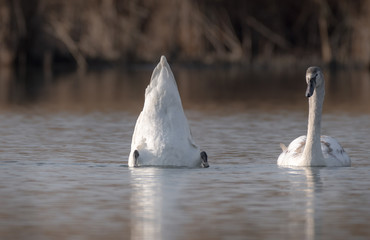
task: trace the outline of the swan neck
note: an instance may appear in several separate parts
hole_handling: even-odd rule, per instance
[[[304,151],[304,156],[308,166],[324,166],[325,164],[324,159],[321,148],[321,144],[320,140],[321,136],[321,120],[322,110],[325,92],[324,87],[324,83],[320,87],[316,88],[313,95],[309,99],[309,106],[308,127],[306,143]]]

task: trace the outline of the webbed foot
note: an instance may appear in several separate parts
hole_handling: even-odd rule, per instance
[[[205,151],[202,151],[200,154],[202,160],[201,163],[201,167],[206,168],[210,167],[209,166],[208,161],[208,157]]]
[[[138,163],[138,161],[139,153],[136,149],[133,154],[134,154],[134,158],[135,160],[134,165],[135,167],[139,166]]]

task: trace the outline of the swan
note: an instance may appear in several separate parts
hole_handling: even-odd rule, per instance
[[[199,147],[194,143],[188,123],[182,105],[176,82],[173,74],[165,56],[162,56],[158,64],[152,74],[150,82],[145,92],[145,97],[144,106],[137,120],[132,138],[131,149],[128,161],[129,167],[148,166],[163,166],[186,167],[209,167],[207,154],[204,151],[200,151]]]
[[[325,91],[325,86],[323,73],[319,67],[309,67],[306,72],[306,76],[307,88],[305,96],[309,99],[309,111],[307,136],[301,136],[292,141],[287,148],[284,144],[280,144],[282,151],[277,161],[277,164],[283,166],[338,166],[350,166],[351,162],[350,158],[340,144],[333,138],[329,136],[321,136],[321,117]]]

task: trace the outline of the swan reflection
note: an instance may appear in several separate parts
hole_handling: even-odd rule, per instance
[[[132,220],[130,239],[162,239],[162,203],[162,186],[159,178],[160,174],[157,173],[162,169],[154,168],[140,168],[136,169],[131,169],[131,183],[132,187],[131,202],[131,222]]]
[[[302,210],[304,225],[304,239],[309,240],[315,239],[319,239],[321,235],[322,213],[319,209],[320,202],[320,198],[322,190],[323,185],[321,180],[320,173],[321,168],[313,167],[315,168],[296,167],[298,168],[293,168],[288,172],[296,176],[303,175],[306,179],[303,181],[292,181],[293,192],[294,200],[296,201],[304,198],[303,202],[304,206],[303,208],[301,201],[295,209],[296,210],[291,218],[291,226],[295,229],[291,229],[293,233],[297,233],[297,218],[296,211]]]
[[[308,168],[304,170],[306,178],[306,204],[305,215],[306,219],[305,230],[305,235],[307,240],[316,239],[321,235],[322,214],[321,211],[317,211],[320,200],[319,195],[322,191],[322,184],[320,176],[320,168]]]
[[[182,224],[178,224],[181,220],[183,214],[179,213],[178,200],[179,192],[183,188],[182,184],[186,184],[186,179],[183,178],[183,174],[187,169],[143,167],[141,168],[130,168],[131,184],[131,188],[132,190],[130,202],[131,210],[131,230],[130,239],[173,239],[180,230]]]

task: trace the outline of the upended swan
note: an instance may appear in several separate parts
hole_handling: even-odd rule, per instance
[[[309,67],[306,72],[306,80],[307,84],[306,97],[309,98],[309,111],[307,136],[300,136],[291,142],[287,148],[284,144],[280,144],[283,151],[280,155],[277,161],[277,164],[283,166],[338,166],[351,166],[351,160],[340,144],[333,138],[329,136],[321,136],[321,117],[325,91],[325,86],[323,74],[319,67]]]
[[[209,167],[206,152],[200,150],[193,140],[187,119],[184,113],[180,97],[175,79],[166,58],[162,56],[159,63],[154,70],[152,74],[150,83],[146,89],[144,107],[137,120],[132,139],[131,150],[128,161],[129,167],[148,166],[164,166],[187,167]]]

